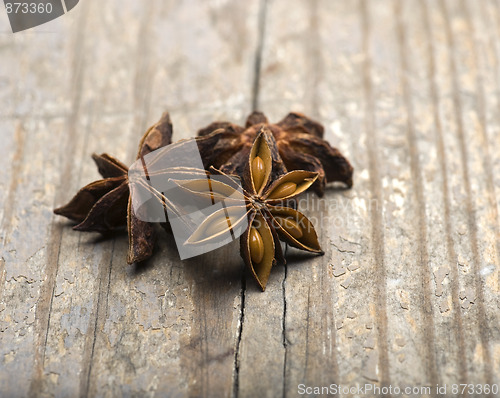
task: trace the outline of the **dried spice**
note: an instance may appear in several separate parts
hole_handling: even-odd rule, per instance
[[[260,112],[254,112],[248,117],[244,127],[228,122],[215,122],[199,131],[198,136],[203,137],[198,143],[206,167],[212,166],[228,174],[242,175],[249,154],[258,132],[264,126],[270,130],[276,140],[279,153],[285,165],[288,170],[304,170],[318,173],[318,178],[313,187],[316,193],[321,197],[324,193],[326,182],[342,182],[348,187],[352,187],[352,179],[353,169],[348,160],[335,148],[331,147],[329,143],[323,139],[324,129],[322,125],[299,113],[290,113],[282,120],[275,124],[270,124],[264,114]]]
[[[245,128],[226,122],[216,122],[201,130],[195,139],[171,144],[172,126],[168,113],[146,132],[140,142],[137,157],[140,170],[146,171],[145,155],[155,152],[148,160],[150,167],[168,158],[170,162],[168,168],[157,167],[158,174],[177,185],[177,188],[194,196],[208,197],[214,202],[218,200],[225,203],[223,209],[213,212],[201,222],[186,224],[189,238],[185,244],[194,246],[210,242],[230,230],[232,237],[235,228],[244,224],[240,241],[241,256],[261,288],[265,289],[273,264],[285,261],[279,240],[301,249],[322,255],[315,228],[307,217],[296,209],[296,196],[312,187],[321,196],[324,192],[326,182],[339,181],[351,187],[353,168],[339,151],[323,140],[323,126],[298,113],[291,113],[277,124],[269,124],[263,113],[255,112],[248,117]],[[80,231],[94,231],[106,234],[127,224],[129,241],[128,263],[143,261],[152,255],[155,239],[154,220],[142,217],[141,213],[135,213],[133,203],[134,191],[130,191],[133,179],[127,166],[106,153],[92,156],[103,178],[82,188],[68,204],[53,211],[79,223],[73,228]],[[176,203],[145,181],[140,180],[143,189],[148,189],[155,201],[171,211],[182,220],[189,212],[186,206],[191,197]],[[193,153],[193,147],[199,151],[204,168],[180,167],[170,157],[174,152],[178,159],[188,159]],[[241,177],[243,193],[240,199],[235,199],[232,194],[236,188],[230,176]],[[214,179],[215,175],[228,177],[227,181]]]
[[[128,263],[143,261],[152,255],[155,239],[154,225],[140,220],[135,215],[131,203],[128,181],[128,167],[113,157],[105,153],[100,155],[92,155],[94,160],[103,179],[91,183],[81,189],[68,204],[54,210],[55,214],[64,216],[78,223],[73,229],[80,231],[91,231],[105,234],[118,228],[127,225],[129,241],[129,246],[127,259]],[[158,123],[152,126],[143,136],[140,142],[137,157],[139,159],[147,154],[171,143],[172,131],[172,125],[168,113],[164,113]]]
[[[279,239],[297,248],[319,254],[323,254],[314,227],[304,214],[293,208],[297,196],[311,187],[318,177],[318,173],[304,170],[287,171],[280,156],[272,133],[266,126],[262,126],[253,144],[246,160],[243,175],[244,203],[234,203],[210,215],[197,227],[188,240],[186,244],[203,245],[211,242],[248,219],[248,226],[240,238],[241,255],[262,290],[265,289],[272,267],[277,261],[285,262]],[[210,185],[210,190],[206,189],[206,181],[202,179],[194,179],[189,181],[178,181],[179,186],[192,194],[203,196],[214,195],[226,198],[234,187],[223,182],[213,181]],[[246,206],[245,217],[241,217],[241,206]]]

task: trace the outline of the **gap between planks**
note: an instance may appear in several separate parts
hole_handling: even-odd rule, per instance
[[[379,206],[372,206],[374,198],[376,203],[382,203],[382,189],[380,181],[379,160],[377,155],[378,139],[375,128],[374,109],[374,96],[371,75],[372,67],[370,57],[370,44],[371,24],[369,12],[368,0],[360,0],[360,8],[362,28],[363,53],[365,57],[363,68],[363,82],[365,102],[365,133],[367,137],[370,190],[372,197],[369,210],[371,219],[371,235],[373,256],[377,273],[375,277],[376,292],[377,326],[379,353],[378,364],[380,371],[380,379],[382,387],[390,385],[390,374],[388,356],[388,321],[386,305],[387,299],[387,272],[384,257],[384,236],[382,218],[382,211]]]
[[[427,238],[427,225],[428,221],[425,208],[426,203],[422,178],[422,171],[418,151],[418,144],[414,128],[415,124],[414,107],[408,80],[409,66],[408,67],[407,40],[401,7],[403,3],[398,0],[394,1],[394,10],[396,22],[397,41],[400,63],[400,71],[403,101],[406,109],[406,130],[410,156],[411,182],[417,204],[418,226],[418,258],[417,258],[421,281],[422,325],[422,332],[425,337],[424,351],[426,369],[431,385],[440,384],[436,362],[435,349],[435,332],[434,313],[431,300],[431,270],[429,266],[429,252]]]

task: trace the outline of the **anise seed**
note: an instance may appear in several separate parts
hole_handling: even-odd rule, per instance
[[[296,190],[297,188],[297,184],[293,182],[285,182],[274,189],[268,197],[270,199],[275,199],[284,198],[288,196],[293,194]]]
[[[237,220],[231,219],[232,218],[226,216],[216,221],[212,224],[208,226],[205,232],[206,237],[210,237],[230,228],[234,223]]]
[[[253,263],[258,264],[263,260],[264,254],[264,243],[262,237],[255,227],[251,227],[249,243],[250,249],[251,258]]]
[[[274,216],[276,220],[290,235],[296,239],[300,239],[303,235],[303,233],[302,229],[298,223],[293,220],[294,219],[278,216]]]
[[[266,172],[265,173],[265,168],[264,161],[258,156],[256,156],[252,162],[252,171],[253,181],[255,188],[256,191],[258,192],[264,180]]]

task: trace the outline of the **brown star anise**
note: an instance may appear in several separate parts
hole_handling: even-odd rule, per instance
[[[265,289],[272,267],[277,261],[285,262],[279,240],[306,251],[322,254],[315,229],[311,222],[304,214],[293,208],[297,196],[311,187],[318,177],[318,173],[304,170],[287,171],[279,155],[277,145],[272,133],[266,126],[262,126],[247,156],[242,177],[244,197],[243,203],[236,201],[208,216],[194,231],[187,241],[187,245],[203,245],[208,244],[227,232],[236,228],[247,219],[248,225],[240,239],[240,249],[242,258],[261,288]],[[234,189],[230,184],[219,181],[212,181],[208,191],[205,179],[194,180],[179,181],[178,185],[191,193],[214,197],[227,198]],[[243,218],[241,210],[243,205],[246,209]]]
[[[318,194],[323,195],[326,181],[342,181],[348,186],[352,185],[352,167],[339,151],[322,139],[324,129],[321,125],[298,113],[291,113],[278,124],[269,124],[266,117],[260,112],[254,112],[247,119],[245,128],[226,122],[216,122],[201,130],[195,140],[205,169],[216,168],[220,174],[242,176],[246,187],[245,198],[251,218],[251,227],[242,238],[242,254],[262,288],[264,288],[273,262],[282,259],[281,246],[273,244],[277,241],[277,233],[291,244],[307,250],[320,252],[315,233],[309,221],[292,207],[280,207],[275,202],[276,198],[268,192],[273,181],[279,179],[287,189],[296,188],[290,199],[312,185]],[[68,204],[53,211],[77,222],[75,229],[82,231],[96,231],[105,234],[117,228],[127,225],[129,240],[127,261],[131,263],[145,260],[152,255],[155,239],[154,226],[151,219],[145,221],[138,218],[131,200],[128,167],[106,153],[92,156],[103,178],[82,188]],[[172,127],[168,113],[164,113],[161,119],[145,133],[140,143],[137,158],[145,166],[145,156],[171,143]],[[187,140],[172,145],[172,152],[167,151],[162,155],[169,156],[174,152],[181,157],[192,149]],[[174,167],[169,171],[159,172],[171,179],[187,174],[206,176],[202,170],[195,173],[191,169],[183,171]],[[156,197],[182,219],[182,205],[169,204],[167,198],[156,192]],[[292,180],[282,181],[287,170],[301,170],[302,174],[290,173]],[[269,159],[265,148],[262,157],[252,152],[257,147],[267,147],[270,154]],[[271,252],[268,239],[258,239],[264,236],[269,237],[269,230],[273,239]],[[264,179],[261,186],[252,178],[254,174]],[[260,249],[264,249],[262,261],[256,262],[260,257]],[[258,221],[266,221],[262,227],[257,227]],[[308,173],[303,181],[294,180]],[[266,130],[265,134],[258,135],[260,130]],[[249,247],[248,251],[243,250],[245,245]]]
[[[200,151],[207,167],[212,166],[228,174],[242,175],[249,154],[253,143],[260,129],[265,126],[273,133],[281,157],[288,170],[306,170],[318,173],[318,178],[313,187],[316,193],[321,197],[324,193],[326,183],[337,181],[344,183],[348,187],[352,187],[352,179],[353,169],[348,160],[335,148],[331,147],[329,143],[323,139],[324,129],[322,125],[299,113],[290,113],[282,120],[275,124],[270,124],[263,113],[254,111],[247,119],[245,127],[227,122],[215,122],[198,131],[198,136],[203,137],[199,142]]]
[[[128,263],[143,261],[152,255],[155,239],[154,225],[140,220],[135,216],[130,197],[128,181],[128,167],[113,157],[105,153],[100,155],[94,154],[92,156],[103,179],[91,183],[81,189],[68,204],[54,210],[55,214],[64,216],[78,223],[73,229],[80,231],[93,231],[105,234],[117,228],[127,225],[129,241],[129,246],[127,259]],[[140,141],[137,158],[142,158],[147,154],[171,143],[172,131],[172,126],[168,112],[164,113],[159,121],[146,132]]]

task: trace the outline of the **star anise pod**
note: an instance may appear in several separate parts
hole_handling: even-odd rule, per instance
[[[279,153],[288,170],[306,170],[318,173],[318,178],[313,187],[316,193],[321,197],[324,193],[326,182],[342,182],[348,187],[352,186],[352,180],[353,168],[345,157],[335,148],[323,139],[324,129],[322,125],[306,116],[299,113],[290,113],[282,120],[275,124],[270,124],[264,114],[260,112],[253,112],[247,119],[245,127],[228,122],[215,122],[198,131],[198,135],[203,138],[198,144],[203,158],[207,166],[212,166],[228,174],[241,175],[243,171],[253,143],[259,131],[264,125],[270,130],[276,140]]]
[[[242,176],[244,199],[242,203],[228,201],[229,205],[209,215],[195,230],[185,244],[190,245],[202,245],[209,244],[228,231],[236,229],[247,219],[248,225],[240,239],[240,250],[242,258],[261,288],[265,290],[272,266],[278,261],[284,263],[284,259],[279,239],[297,248],[323,255],[313,224],[305,215],[293,208],[296,203],[294,198],[311,187],[318,177],[318,173],[312,171],[298,170],[287,172],[279,153],[272,133],[266,126],[262,126],[248,154]],[[178,185],[191,193],[214,197],[227,198],[234,189],[231,184],[220,181],[211,181],[210,192],[206,190],[207,184],[205,179],[195,180],[179,181]],[[246,206],[242,218],[241,206]]]
[[[140,262],[148,258],[152,255],[155,239],[155,233],[153,224],[139,220],[135,215],[131,202],[128,181],[128,167],[108,154],[104,153],[100,155],[92,154],[93,158],[103,179],[91,183],[81,189],[68,204],[54,210],[55,214],[64,216],[78,223],[73,229],[80,231],[93,231],[105,234],[117,228],[127,225],[129,242],[129,246],[127,259],[128,263]],[[171,143],[172,127],[169,114],[165,112],[159,121],[144,134],[139,145],[137,159],[142,158],[147,154]]]

